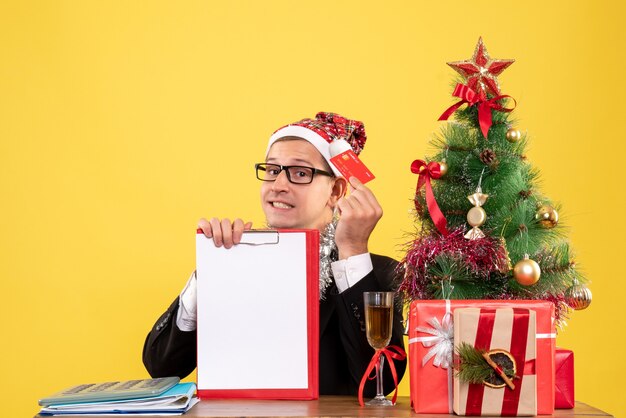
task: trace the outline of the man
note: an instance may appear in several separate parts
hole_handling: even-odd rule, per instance
[[[269,227],[276,228],[318,229],[321,233],[320,288],[320,357],[319,366],[320,394],[343,395],[356,395],[360,381],[374,353],[365,336],[363,291],[393,291],[397,263],[394,259],[368,253],[368,241],[371,233],[382,215],[382,210],[373,193],[355,178],[344,179],[330,162],[330,144],[334,141],[346,140],[357,155],[362,150],[366,137],[363,124],[331,113],[319,112],[314,120],[306,119],[279,129],[270,137],[265,163],[256,164],[257,178],[263,181],[261,187],[261,203]],[[181,294],[159,319],[148,335],[143,349],[143,361],[151,376],[188,376],[196,366],[196,280],[194,272]],[[201,219],[198,226],[218,246],[230,248],[240,242],[243,231],[251,228],[251,222],[214,218],[210,220]],[[401,308],[397,307],[394,317],[393,335],[390,344],[403,346]],[[387,366],[384,379],[386,393],[393,391],[393,381]],[[406,361],[395,361],[400,380],[406,367]],[[366,384],[365,394],[372,397],[375,393],[374,382]],[[352,191],[347,195],[348,186]]]

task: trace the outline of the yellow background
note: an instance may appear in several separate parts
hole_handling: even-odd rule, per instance
[[[576,398],[620,416],[626,414],[622,383],[626,368],[623,358],[625,201],[622,181],[624,165],[623,102],[624,40],[623,7],[619,1],[486,2],[228,1],[214,2],[42,1],[3,1],[0,6],[0,254],[2,347],[2,416],[31,416],[37,412],[37,398],[76,383],[147,377],[140,358],[145,334],[183,286],[194,267],[194,234],[198,217],[239,216],[263,225],[252,164],[262,159],[269,134],[283,124],[327,110],[365,121],[369,139],[362,157],[378,178],[371,184],[386,212],[371,242],[371,251],[401,256],[400,248],[414,224],[409,214],[416,178],[408,169],[412,160],[432,153],[427,141],[441,126],[436,117],[452,103],[450,86],[455,74],[444,62],[469,58],[480,34],[493,58],[514,58],[518,61],[499,77],[502,88],[517,99],[518,128],[531,134],[530,162],[542,172],[542,191],[563,206],[562,221],[571,227],[570,236],[579,264],[592,282],[594,301],[590,309],[575,313],[568,327],[558,336],[558,344],[576,352]],[[401,393],[408,395],[408,379],[403,380]]]

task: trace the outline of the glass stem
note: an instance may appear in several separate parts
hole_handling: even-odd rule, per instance
[[[379,358],[379,366],[376,380],[377,388],[377,393],[376,398],[384,397],[383,384],[383,369],[385,357],[381,352],[381,354]]]

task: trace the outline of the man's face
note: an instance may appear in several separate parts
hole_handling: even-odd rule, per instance
[[[322,230],[332,219],[332,209],[335,200],[332,196],[333,192],[333,179],[323,175],[315,175],[311,184],[294,184],[289,182],[285,171],[282,171],[274,182],[263,182],[261,188],[261,199],[262,207],[269,225],[274,228],[305,228]],[[323,157],[315,147],[305,140],[294,139],[278,141],[273,144],[266,158],[266,162],[280,165],[295,165],[312,167],[326,171]]]

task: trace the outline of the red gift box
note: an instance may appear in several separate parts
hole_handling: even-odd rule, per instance
[[[574,355],[572,351],[564,349],[558,348],[557,347],[555,355],[555,408],[560,409],[571,409],[575,407],[574,384]]]
[[[502,308],[498,309],[480,308],[461,308],[454,311],[454,345],[456,350],[461,344],[466,343],[481,351],[504,350],[514,362],[514,375],[518,377],[512,380],[511,387],[504,385],[496,387],[487,384],[462,382],[456,374],[454,380],[454,412],[459,415],[482,416],[535,416],[537,408],[536,371],[536,315],[533,310],[517,308]]]
[[[451,414],[453,410],[453,371],[450,367],[453,349],[452,344],[453,337],[452,314],[456,308],[473,307],[497,308],[516,307],[531,309],[536,312],[537,352],[536,366],[537,374],[537,414],[551,415],[554,411],[554,360],[556,332],[554,318],[554,307],[552,303],[543,301],[479,300],[416,300],[411,303],[409,315],[409,358],[411,402],[416,413],[432,413]]]

